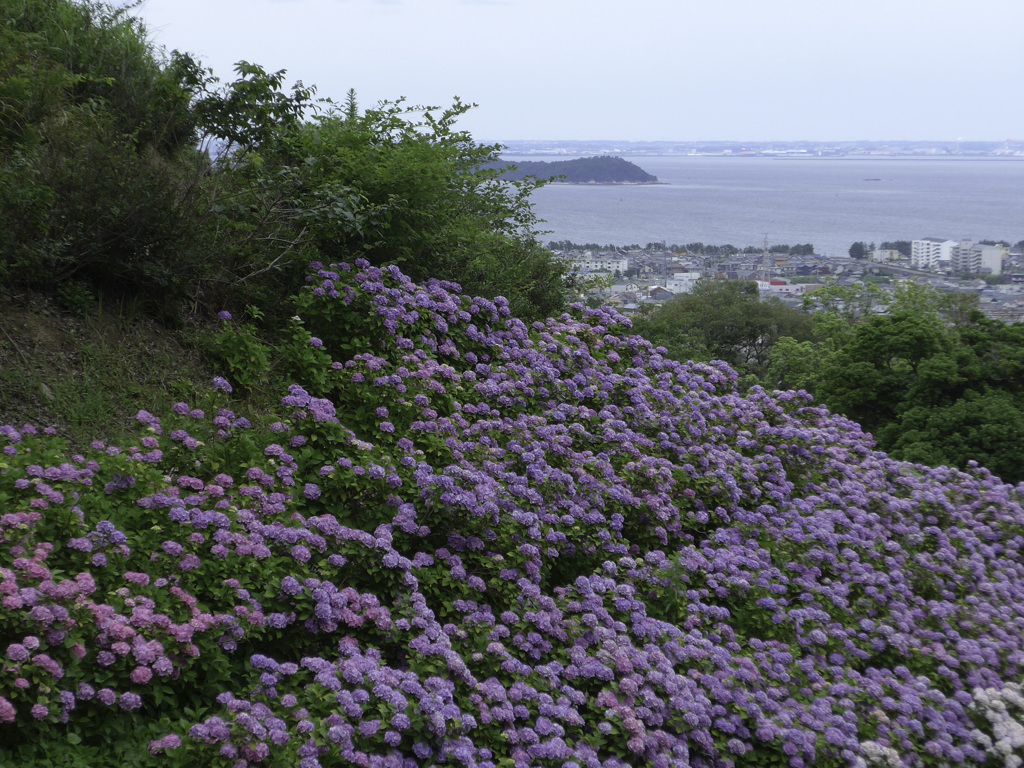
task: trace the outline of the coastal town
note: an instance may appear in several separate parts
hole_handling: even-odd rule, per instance
[[[850,256],[826,256],[813,253],[813,246],[745,248],[741,251],[731,246],[668,246],[663,243],[649,243],[645,246],[611,247],[578,246],[567,242],[551,242],[547,247],[567,261],[589,286],[588,301],[614,307],[625,314],[633,314],[646,305],[659,305],[691,290],[698,280],[710,278],[755,281],[763,298],[773,297],[793,306],[802,306],[804,296],[833,282],[843,285],[871,283],[892,291],[899,282],[919,281],[942,291],[968,293],[978,296],[980,310],[988,316],[1009,322],[1024,321],[1024,244],[981,242],[927,236],[900,244],[900,248],[877,247],[860,243],[852,244]]]
[[[524,157],[559,157],[572,156],[581,157],[603,155],[635,157],[652,156],[693,156],[827,158],[849,157],[874,158],[884,157],[895,158],[999,159],[1017,161],[1024,159],[1024,139],[1009,139],[993,141],[969,141],[955,139],[946,141],[722,141],[551,141],[527,140],[502,142],[506,154]]]

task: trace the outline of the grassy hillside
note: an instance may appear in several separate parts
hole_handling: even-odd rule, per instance
[[[43,295],[29,291],[0,297],[0,422],[19,425],[27,422],[54,427],[75,445],[85,446],[100,434],[117,441],[127,440],[136,430],[135,414],[142,407],[168,407],[177,400],[191,397],[212,378],[210,358],[199,343],[202,334],[198,328],[170,330],[131,306],[119,305],[104,308],[99,302],[87,302],[75,313]]]

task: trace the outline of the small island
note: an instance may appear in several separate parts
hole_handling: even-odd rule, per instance
[[[563,161],[511,161],[496,164],[492,167],[500,168],[504,167],[503,177],[512,180],[518,180],[528,177],[535,177],[541,179],[553,179],[557,182],[577,184],[659,184],[657,177],[648,173],[638,166],[620,157],[604,156],[596,156]]]

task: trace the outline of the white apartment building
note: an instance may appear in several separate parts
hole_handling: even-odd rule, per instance
[[[997,275],[1001,274],[1004,250],[1001,246],[987,245],[974,245],[971,240],[962,240],[953,250],[951,268],[954,273],[986,274]]]
[[[665,288],[675,294],[689,293],[703,274],[698,271],[691,271],[687,272],[678,272],[674,273],[673,277],[666,282]]]
[[[623,273],[628,269],[628,259],[624,258],[612,258],[595,255],[588,253],[573,260],[574,267],[579,271],[590,272],[606,270],[612,273],[616,271]]]
[[[919,240],[912,240],[911,267],[923,269],[938,269],[943,263],[947,265],[952,263],[953,249],[959,245],[955,240],[942,240],[938,238],[927,237]]]

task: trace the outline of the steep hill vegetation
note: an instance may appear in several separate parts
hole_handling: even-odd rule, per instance
[[[99,442],[76,454],[36,428],[1,427],[0,534],[4,672],[0,679],[0,762],[6,765],[328,766],[345,764],[795,766],[1000,764],[1020,747],[1005,736],[1020,712],[1024,517],[1020,494],[977,467],[966,473],[899,463],[876,451],[860,429],[795,393],[737,392],[731,369],[667,361],[613,312],[583,309],[531,326],[510,315],[505,300],[469,299],[439,281],[416,285],[395,268],[382,270],[363,263],[313,267],[307,287],[291,302],[294,380],[269,428],[256,429],[232,403],[233,379],[216,378],[206,396],[159,414],[139,411],[140,437],[122,448]],[[225,313],[226,333],[247,334]]]

